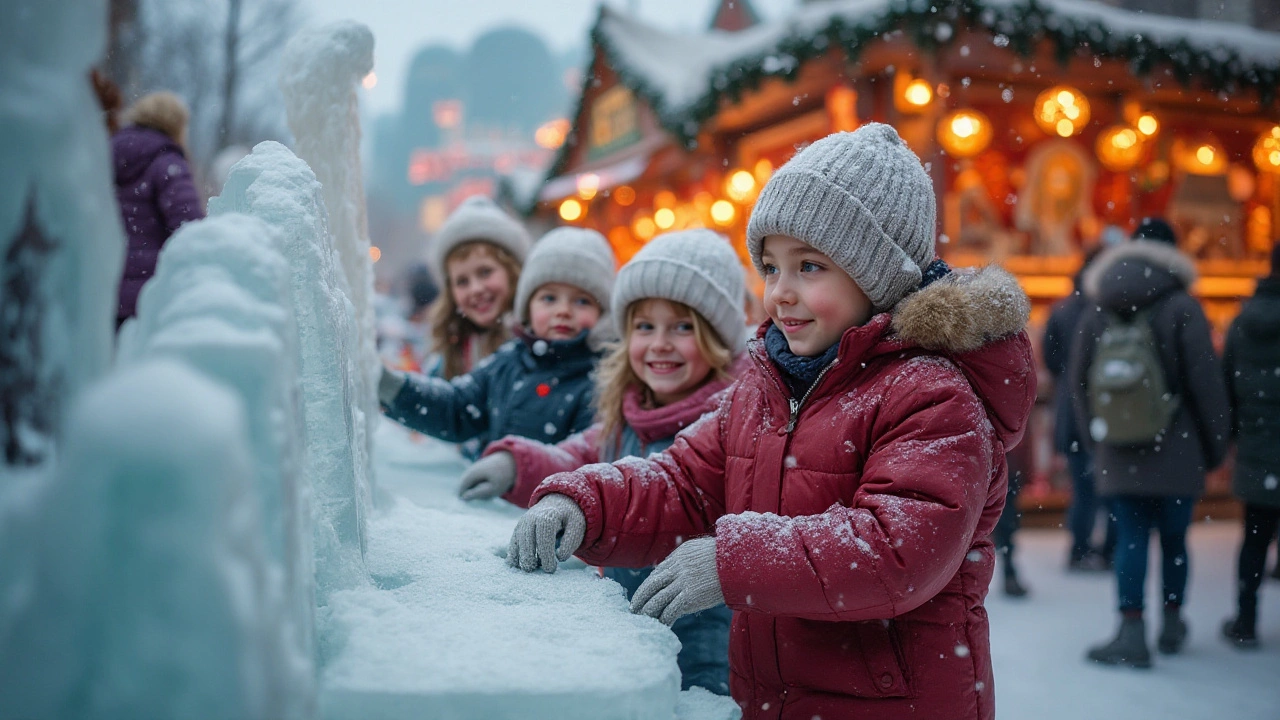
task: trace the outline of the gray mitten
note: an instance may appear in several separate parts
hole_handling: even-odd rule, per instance
[[[656,568],[635,593],[631,605],[631,612],[656,618],[667,625],[671,625],[682,616],[717,606],[724,602],[716,565],[715,537],[704,537],[687,541],[678,547]]]
[[[578,505],[568,496],[554,493],[545,496],[526,512],[518,522],[508,547],[507,564],[530,573],[540,567],[547,573],[555,572],[559,562],[567,561],[582,543],[586,528],[585,517]],[[559,550],[555,547],[559,538]]]
[[[517,466],[512,453],[504,451],[498,451],[478,460],[462,474],[458,492],[462,500],[479,500],[496,498],[510,491],[515,485],[517,474]]]
[[[389,369],[383,365],[377,389],[378,399],[382,404],[389,406],[393,401],[405,383],[407,379],[404,373]]]

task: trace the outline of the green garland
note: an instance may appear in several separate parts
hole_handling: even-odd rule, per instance
[[[988,31],[998,45],[1006,45],[1019,56],[1029,58],[1044,41],[1052,45],[1056,59],[1064,66],[1082,49],[1102,59],[1126,60],[1132,75],[1146,78],[1159,68],[1168,67],[1178,82],[1188,88],[1195,83],[1212,92],[1230,94],[1253,90],[1265,107],[1274,101],[1280,77],[1280,61],[1271,65],[1251,64],[1230,48],[1198,49],[1183,39],[1162,43],[1140,34],[1116,34],[1101,22],[1059,14],[1035,1],[991,8],[979,0],[893,0],[884,14],[856,22],[837,15],[813,34],[792,33],[781,38],[773,50],[738,59],[713,71],[706,93],[685,108],[670,107],[662,91],[629,69],[602,30],[603,6],[591,32],[592,44],[601,48],[611,67],[631,90],[654,110],[662,126],[688,148],[694,147],[699,129],[718,113],[724,101],[734,103],[772,77],[794,82],[804,64],[825,54],[833,45],[840,48],[850,63],[857,61],[863,49],[889,32],[904,31],[920,48],[934,50],[952,45],[964,27]],[[548,179],[562,173],[578,130],[576,122],[596,70],[594,53],[574,112],[575,124],[549,171]]]

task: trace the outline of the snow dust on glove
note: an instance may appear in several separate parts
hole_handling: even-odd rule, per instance
[[[724,599],[717,571],[715,537],[703,537],[687,541],[678,547],[658,566],[635,592],[631,605],[632,613],[652,616],[670,627],[680,617],[723,604]]]
[[[517,470],[515,459],[510,452],[499,451],[478,460],[462,474],[458,493],[461,500],[483,500],[495,498],[505,494],[513,488],[516,482]]]
[[[547,573],[555,572],[559,562],[567,561],[582,543],[586,528],[585,516],[576,503],[566,495],[552,493],[545,496],[524,514],[518,522],[508,547],[507,564],[531,573],[540,567]]]

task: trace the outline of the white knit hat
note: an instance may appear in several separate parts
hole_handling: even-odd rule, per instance
[[[643,246],[619,272],[614,285],[612,306],[616,309],[615,320],[620,337],[625,337],[626,310],[633,302],[651,298],[659,298],[682,303],[692,308],[710,324],[729,349],[736,353],[744,346],[746,335],[746,323],[743,304],[745,296],[743,268],[729,241],[717,233],[702,228],[664,233]]]
[[[524,226],[505,212],[486,196],[476,195],[467,198],[453,211],[433,236],[429,248],[429,264],[438,280],[446,280],[446,260],[451,252],[464,243],[476,241],[488,242],[508,252],[519,262],[523,263],[533,241]]]
[[[594,230],[572,227],[560,227],[550,231],[534,244],[523,267],[516,291],[515,316],[521,323],[528,323],[528,306],[530,298],[539,287],[549,283],[563,283],[580,288],[592,296],[602,309],[602,325],[611,306],[610,300],[615,274],[616,262],[611,248],[604,236]]]
[[[764,238],[769,235],[787,235],[805,242],[835,261],[864,291],[878,310],[887,310],[920,285],[923,271],[934,258],[936,203],[932,181],[917,158],[891,126],[871,122],[852,132],[836,132],[808,146],[784,165],[767,182],[756,203],[747,230],[748,250],[757,269],[763,274],[761,259]]]

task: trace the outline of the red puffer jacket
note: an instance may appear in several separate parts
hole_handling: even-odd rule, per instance
[[[572,496],[587,516],[587,533],[578,555],[590,564],[640,567],[656,563],[684,539],[715,532],[718,571],[726,602],[735,611],[730,643],[731,691],[747,719],[876,718],[994,718],[994,694],[985,599],[995,562],[990,534],[1003,507],[1007,478],[1004,453],[1020,440],[1035,394],[1034,361],[1024,328],[1029,304],[1013,277],[994,267],[971,273],[954,273],[843,335],[837,360],[804,398],[794,400],[758,338],[748,349],[756,362],[725,395],[719,410],[683,431],[666,453],[551,476],[534,492],[533,501],[551,492]]]

